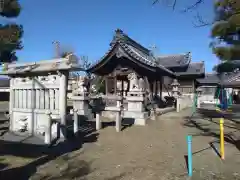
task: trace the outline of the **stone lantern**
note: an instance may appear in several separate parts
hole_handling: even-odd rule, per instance
[[[86,85],[87,78],[83,76],[80,76],[77,82],[77,88],[73,91],[73,95],[71,98],[72,102],[73,102],[74,120],[75,127],[74,128],[74,132],[77,133],[78,129],[76,126],[78,126],[78,117],[81,117],[81,120],[86,119],[92,119],[92,113],[90,108],[89,107],[89,94],[87,90]]]
[[[202,94],[203,90],[201,87],[199,87],[196,89],[196,93],[198,97]]]
[[[178,79],[174,79],[171,85],[172,87],[172,93],[173,97],[176,97],[174,98],[178,97],[179,93],[179,89],[178,89],[180,85],[177,80]]]
[[[204,90],[200,87],[199,86],[196,90],[196,95],[197,101],[196,99],[197,103],[197,108],[201,108],[200,107],[201,102],[199,98],[200,97],[203,91]]]

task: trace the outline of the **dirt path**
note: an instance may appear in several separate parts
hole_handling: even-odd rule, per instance
[[[186,163],[184,157],[187,153],[186,140],[186,135],[190,134],[193,135],[193,161],[194,175],[192,179],[196,180],[203,179],[230,179],[228,180],[240,179],[240,149],[232,143],[226,143],[226,160],[222,162],[208,143],[213,142],[213,145],[218,148],[219,147],[218,138],[214,136],[219,130],[219,125],[213,122],[196,118],[192,122],[188,122],[189,111],[185,111],[180,114],[172,113],[164,115],[156,121],[151,121],[147,126],[143,127],[136,126],[127,128],[120,133],[116,133],[114,127],[108,127],[101,130],[96,142],[85,143],[81,149],[74,151],[49,162],[41,165],[36,168],[36,172],[30,179],[42,179],[46,180],[55,179],[105,180],[164,180],[187,179]],[[233,133],[235,139],[239,135],[239,130],[225,127],[226,131]],[[9,157],[5,156],[3,162],[6,162]],[[235,123],[230,125],[235,127]]]

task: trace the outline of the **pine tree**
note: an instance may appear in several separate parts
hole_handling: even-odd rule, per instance
[[[16,54],[16,50],[20,50],[23,48],[22,45],[21,38],[23,34],[23,30],[22,26],[15,23],[10,23],[8,24],[0,24],[0,64],[3,63],[7,62],[12,62],[17,60]],[[0,16],[4,17],[5,18],[15,18],[19,16],[21,9],[21,7],[18,1],[19,0],[0,0]]]
[[[215,22],[213,26],[211,34],[213,38],[213,41],[212,45],[213,47],[213,51],[218,57],[221,61],[226,62],[224,61],[240,60],[240,0],[217,0],[217,1],[215,5]],[[225,66],[225,70],[229,69],[230,71],[233,69],[228,66]],[[220,71],[222,70],[218,70],[216,71]]]

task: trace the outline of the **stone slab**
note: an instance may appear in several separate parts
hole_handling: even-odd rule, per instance
[[[36,136],[33,136],[25,134],[26,135],[20,136],[11,132],[9,132],[5,133],[1,138],[0,136],[0,140],[2,140],[10,142],[14,142],[26,144],[43,145],[47,145],[44,142],[44,140]]]
[[[134,125],[139,125],[143,126],[147,124],[147,120],[149,116],[148,112],[137,112],[129,111],[125,111],[123,114],[123,118],[132,119],[134,120]]]

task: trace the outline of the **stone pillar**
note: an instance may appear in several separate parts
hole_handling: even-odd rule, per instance
[[[78,133],[79,125],[78,112],[78,110],[77,109],[73,109],[74,123],[73,122],[74,126],[73,124],[74,132],[74,134],[77,134]]]
[[[68,76],[66,72],[61,72],[63,73],[59,73],[60,78],[60,82],[58,83],[60,83],[59,96],[60,97],[59,102],[60,119],[60,121],[61,137],[64,138],[66,137],[66,117],[67,101],[67,88],[68,80]]]
[[[15,97],[15,94],[13,88],[14,84],[14,80],[12,77],[10,80],[10,87],[9,89],[10,93],[9,91],[10,96],[9,103],[9,111],[10,119],[9,124],[10,122],[9,129],[11,131],[13,131],[13,111],[15,99],[14,95]]]
[[[50,125],[52,125],[51,118],[51,112],[50,111],[46,111],[47,118],[45,119],[47,119],[46,123],[45,136],[44,138],[45,144],[51,144],[52,135],[52,131],[50,130],[52,130],[52,126]]]
[[[116,123],[115,121],[116,125],[115,123],[116,129],[116,131],[119,132],[121,131],[121,111],[120,111],[116,113]]]
[[[102,123],[100,119],[100,113],[98,113],[100,112],[96,113],[96,130],[100,130],[102,127]]]
[[[36,103],[36,92],[34,88],[35,88],[35,78],[33,77],[31,78],[32,82],[32,85],[33,89],[30,89],[31,93],[31,101],[30,99],[31,103],[30,102],[31,106],[32,107],[30,107],[32,111],[34,111]],[[32,116],[32,125],[31,130],[32,132],[31,133],[33,134],[35,130],[34,131],[35,128],[34,123],[35,125],[34,120],[34,116]]]

